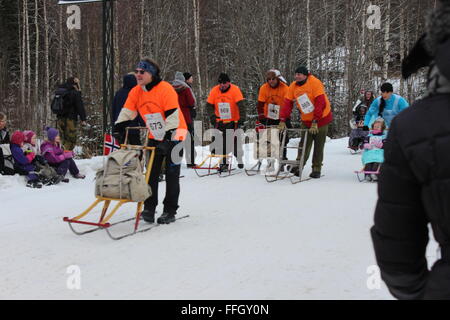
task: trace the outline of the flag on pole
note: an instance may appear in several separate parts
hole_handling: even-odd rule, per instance
[[[104,138],[104,155],[106,156],[115,151],[120,149],[120,145],[119,143],[111,134],[105,133]]]

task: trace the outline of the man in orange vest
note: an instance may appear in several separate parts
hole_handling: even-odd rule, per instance
[[[158,218],[157,223],[162,224],[167,224],[175,221],[175,216],[177,212],[180,189],[179,181],[181,160],[180,155],[174,154],[173,150],[176,145],[185,139],[187,132],[187,126],[178,103],[178,96],[171,84],[161,79],[159,66],[150,59],[143,59],[138,65],[135,71],[138,85],[131,90],[114,126],[115,134],[123,132],[131,120],[135,119],[139,113],[149,130],[149,141],[148,146],[157,148],[149,181],[152,194],[144,203],[143,218],[147,223],[154,223],[156,209],[158,202],[158,180],[164,158],[166,170],[166,193],[163,214]]]
[[[302,121],[301,126],[302,129],[308,129],[306,146],[303,165],[304,166],[309,157],[313,142],[314,148],[312,163],[312,169],[311,178],[320,178],[325,144],[329,125],[333,119],[332,115],[331,106],[325,91],[323,83],[309,72],[305,66],[299,66],[295,72],[295,81],[290,85],[280,116],[280,128],[284,128],[286,119],[291,115],[294,104],[297,106],[300,112]],[[299,175],[299,170],[295,170],[294,174]],[[299,151],[297,159],[302,155]]]
[[[257,105],[258,119],[263,126],[278,126],[280,122],[280,113],[287,93],[289,88],[279,70],[272,69],[266,72],[266,83],[260,87],[259,92]],[[289,117],[286,121],[286,128],[292,128],[292,126]],[[283,149],[283,159],[286,159],[287,149]],[[286,137],[285,146],[288,144],[288,137]],[[260,123],[256,123],[257,127]]]
[[[223,142],[223,155],[230,149],[231,142],[227,142],[226,135],[226,130],[235,130],[243,126],[246,116],[246,111],[245,100],[239,87],[231,83],[229,76],[225,73],[221,73],[218,79],[219,84],[212,89],[207,100],[207,108],[211,123],[214,127],[222,132]],[[237,137],[235,136],[233,140],[233,152],[237,159],[238,163],[238,167],[242,169],[244,166],[242,159],[243,154],[242,145],[237,143]],[[224,158],[219,170],[226,171],[227,169],[226,159]]]

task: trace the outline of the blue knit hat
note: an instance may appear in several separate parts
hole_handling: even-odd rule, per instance
[[[54,142],[56,137],[57,136],[59,135],[59,131],[57,129],[49,127],[46,128],[46,129],[48,140]]]

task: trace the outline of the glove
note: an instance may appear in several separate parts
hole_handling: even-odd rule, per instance
[[[369,143],[365,143],[363,146],[363,148],[369,150],[373,149],[373,145]]]
[[[369,131],[369,127],[367,126],[363,126],[363,131]]]
[[[120,122],[122,123],[115,124],[113,128],[112,136],[120,143],[118,144],[123,144],[125,139],[125,129],[127,125],[127,122]]]
[[[315,122],[313,122],[309,130],[309,133],[313,135],[314,135],[318,134],[319,130],[318,129],[317,123]]]
[[[29,161],[29,163],[31,163],[35,157],[35,153],[33,152],[31,152],[26,155],[26,156]]]
[[[382,149],[383,147],[383,142],[381,141],[377,141],[372,144],[377,148]]]
[[[190,114],[193,121],[196,117],[197,115],[197,112],[195,108],[191,108],[190,110]]]
[[[164,141],[159,142],[156,148],[157,153],[165,156],[168,155],[172,147],[172,141],[166,140],[162,140]]]
[[[64,158],[67,159],[73,158],[73,152],[71,151],[67,151],[69,152],[64,152]]]
[[[172,136],[173,130],[169,130],[171,131],[167,131],[163,140],[157,144],[156,149],[157,153],[162,155],[166,156],[169,154],[173,147],[175,143],[171,140]]]
[[[286,123],[284,121],[280,121],[279,126],[278,124],[278,129],[281,130],[285,130],[286,128]]]
[[[114,132],[113,131],[112,135],[118,142],[119,144],[123,144],[125,139],[125,133],[123,132],[116,132],[118,131]]]

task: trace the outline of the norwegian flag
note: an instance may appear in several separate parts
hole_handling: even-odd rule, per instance
[[[106,156],[115,151],[116,150],[120,149],[120,145],[118,141],[111,135],[106,133],[104,137],[104,155]]]

